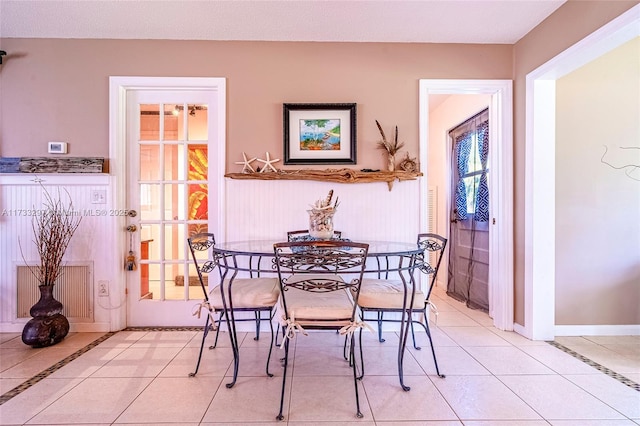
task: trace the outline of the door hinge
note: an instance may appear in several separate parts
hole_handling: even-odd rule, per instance
[[[492,218],[492,224],[495,225],[496,223],[496,219],[494,218]]]

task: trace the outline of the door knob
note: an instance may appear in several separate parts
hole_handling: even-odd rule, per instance
[[[137,226],[135,225],[129,225],[128,227],[127,225],[126,231],[130,232],[131,233],[136,232],[137,230]]]

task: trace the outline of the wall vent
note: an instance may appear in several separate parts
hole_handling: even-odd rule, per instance
[[[54,297],[63,304],[63,314],[72,322],[93,322],[93,292],[92,263],[75,263],[63,266],[63,273],[58,279],[54,287]],[[31,318],[29,312],[32,306],[39,300],[40,294],[38,287],[38,282],[27,266],[20,264],[17,268],[17,318]]]

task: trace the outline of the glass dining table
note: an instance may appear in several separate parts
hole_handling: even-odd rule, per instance
[[[233,380],[225,385],[229,388],[235,384],[238,375],[240,355],[235,316],[233,309],[229,309],[233,304],[233,280],[239,278],[263,276],[269,274],[277,274],[273,261],[275,256],[273,244],[279,241],[271,240],[250,240],[242,241],[217,243],[212,249],[215,257],[217,258],[221,273],[221,293],[226,294],[225,285],[229,287],[229,298],[223,298],[224,308],[228,310],[228,328],[234,360]],[[406,309],[401,312],[397,361],[398,375],[401,387],[405,390],[411,389],[404,384],[403,363],[415,294],[416,282],[414,273],[417,268],[420,257],[416,256],[425,250],[419,247],[416,242],[372,241],[359,241],[369,244],[367,265],[365,271],[365,277],[372,277],[384,279],[393,278],[402,282],[405,289],[404,300]]]

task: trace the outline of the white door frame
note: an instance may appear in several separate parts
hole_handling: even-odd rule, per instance
[[[525,325],[517,327],[517,331],[530,339],[539,340],[553,340],[556,334],[555,315],[555,153],[556,146],[555,133],[555,84],[556,80],[628,41],[640,35],[640,5],[637,5],[531,72],[526,76],[525,195],[525,268],[524,295]]]
[[[210,197],[210,202],[224,207],[225,189],[223,176],[226,168],[226,80],[222,78],[174,77],[141,77],[113,76],[109,79],[109,167],[111,180],[112,196],[111,205],[126,209],[127,182],[126,163],[126,120],[127,92],[133,90],[198,90],[215,91],[219,93],[217,106],[218,114],[210,119],[215,127],[218,142],[215,152],[210,152],[210,179],[215,186],[210,186],[210,194],[215,194],[215,197]],[[110,326],[112,331],[126,328],[126,304],[127,298],[125,286],[126,280],[123,261],[127,249],[125,232],[126,218],[122,217],[119,221],[114,221],[115,250],[121,254],[115,257],[113,266],[114,279],[117,284],[112,287],[113,299],[125,301],[111,311]],[[211,216],[212,228],[222,235],[218,237],[224,242],[225,218],[222,209]]]
[[[421,79],[419,88],[420,116],[419,124],[420,132],[420,162],[428,165],[429,125],[429,94],[480,94],[491,95],[491,102],[489,107],[490,139],[493,141],[489,159],[491,166],[489,181],[491,225],[489,246],[490,258],[489,265],[490,307],[495,327],[502,330],[513,330],[514,322],[514,271],[513,231],[513,101],[511,80],[443,80]],[[428,182],[426,176],[420,182],[420,206],[426,206]],[[428,222],[427,209],[421,209],[420,216],[421,229],[425,229]]]

